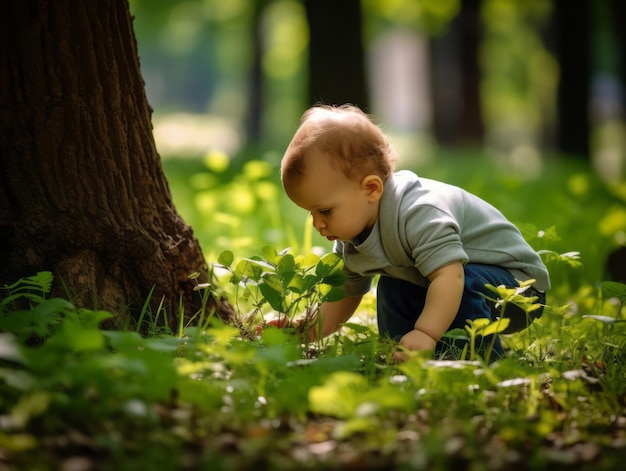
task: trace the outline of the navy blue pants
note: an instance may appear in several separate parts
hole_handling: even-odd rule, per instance
[[[377,286],[377,317],[380,336],[387,336],[397,341],[404,335],[414,329],[414,325],[425,304],[426,288],[414,284],[403,280],[381,276]],[[486,288],[485,284],[496,286],[503,285],[509,287],[519,286],[513,275],[506,269],[496,266],[470,263],[464,266],[464,289],[459,310],[449,329],[463,328],[467,325],[466,321],[481,318],[493,319],[500,314],[494,304],[484,297],[481,293],[493,298],[497,297],[495,293]],[[511,304],[507,306],[505,316],[511,318],[510,328],[506,332],[520,330],[526,327],[528,321],[526,313],[520,308]],[[442,337],[436,347],[436,353],[448,352],[452,346],[462,349],[463,343]],[[545,294],[529,288],[524,294],[540,296],[538,302],[543,305],[545,301]],[[492,357],[502,355],[502,348],[500,339],[496,337]],[[492,337],[477,338],[480,350],[491,344]],[[533,320],[541,315],[543,307],[531,312]]]

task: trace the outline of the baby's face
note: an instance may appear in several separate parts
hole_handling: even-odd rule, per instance
[[[359,181],[352,180],[345,176],[341,170],[332,167],[328,155],[310,155],[303,176],[297,182],[284,186],[288,196],[294,203],[312,214],[314,226],[319,233],[331,241],[338,239],[343,240],[351,240],[359,237],[364,238],[371,230],[374,225],[378,215],[378,201],[372,202],[368,195],[367,189],[363,187]],[[314,149],[312,153],[320,152]]]

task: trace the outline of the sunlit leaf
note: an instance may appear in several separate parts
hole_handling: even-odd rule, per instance
[[[305,268],[305,269],[310,267],[315,266],[319,263],[320,259],[320,258],[317,254],[311,253],[304,257],[298,257],[298,262],[301,267]]]
[[[567,252],[562,254],[549,250],[541,250],[537,253],[547,262],[562,263],[567,265],[571,267],[578,267],[582,266],[582,262],[580,260],[580,252],[575,251]]]
[[[597,315],[583,315],[582,318],[588,318],[596,320],[601,322],[605,324],[611,324],[622,323],[626,322],[626,320],[622,320],[607,316]]]
[[[318,289],[320,296],[322,302],[332,302],[340,300],[344,298],[344,292],[340,289],[330,285],[326,284],[319,284]]]
[[[295,273],[293,277],[289,282],[286,288],[295,293],[301,294],[305,291],[304,286],[305,288],[305,281],[303,276],[299,273]]]
[[[233,252],[229,250],[224,250],[226,251],[221,252],[218,257],[218,263],[226,267],[230,267],[234,260],[234,256]]]
[[[444,337],[447,338],[454,339],[469,340],[467,333],[465,329],[457,328],[447,331],[444,335]]]
[[[274,345],[280,345],[286,343],[288,343],[292,336],[284,329],[276,328],[267,328],[263,330],[261,338],[263,344],[267,346]]]
[[[340,272],[343,266],[343,261],[337,254],[333,253],[328,253],[323,255],[320,260],[316,267],[316,275],[321,278],[324,277],[328,277],[337,273]]]
[[[286,254],[278,262],[276,271],[283,285],[288,285],[295,274],[295,269],[296,269],[294,257],[290,254]]]
[[[240,333],[239,329],[233,326],[225,325],[221,325],[223,326],[214,327],[206,331],[211,336],[213,340],[217,345],[224,346],[230,344],[233,339],[237,338]]]
[[[493,322],[488,325],[482,330],[480,332],[481,335],[486,336],[497,334],[505,330],[508,326],[510,322],[510,318],[501,318]]]
[[[256,281],[260,280],[263,273],[263,267],[256,261],[248,259],[243,259],[237,263],[236,267],[234,271],[234,275],[240,279],[248,278]]]
[[[243,261],[246,261],[255,266],[261,267],[263,269],[270,272],[274,272],[276,268],[273,264],[269,263],[265,260],[256,256],[251,257],[246,259],[243,259]]]
[[[484,284],[488,289],[498,295],[498,297],[505,300],[513,296],[516,292],[516,288],[508,287],[501,285],[497,286],[497,287],[490,284]]]
[[[271,264],[276,264],[278,258],[278,254],[276,250],[273,246],[267,245],[267,246],[262,247],[261,252],[265,260]]]
[[[467,321],[468,325],[472,328],[477,329],[482,329],[486,327],[491,322],[489,319],[485,318],[477,318],[479,319],[469,320]]]

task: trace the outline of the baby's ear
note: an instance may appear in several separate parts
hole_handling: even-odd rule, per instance
[[[376,202],[382,197],[384,186],[382,179],[377,175],[367,175],[362,179],[361,183],[361,187],[366,190],[367,196],[371,202]]]

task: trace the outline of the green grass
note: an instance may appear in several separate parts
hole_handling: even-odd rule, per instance
[[[568,289],[596,283],[604,278],[606,256],[617,244],[616,240],[626,232],[626,201],[613,195],[582,161],[546,158],[541,174],[532,178],[524,176],[523,172],[490,160],[481,153],[464,151],[440,151],[439,155],[426,164],[404,165],[421,175],[461,186],[492,203],[520,228],[527,239],[537,250],[548,249],[561,253],[579,251],[583,270],[563,272],[556,266],[553,278],[557,286],[566,285]],[[306,214],[289,201],[282,191],[279,179],[279,160],[275,154],[263,155],[245,155],[228,164],[212,165],[210,159],[165,159],[164,166],[177,208],[187,222],[193,227],[208,260],[215,261],[221,251],[230,250],[243,257],[258,253],[263,245],[270,244],[280,249],[290,247],[296,253],[307,253],[310,245],[305,240]],[[322,251],[330,251],[331,244],[314,232],[310,242]],[[546,234],[542,237],[538,236],[539,231]]]
[[[111,314],[73,306],[69,301],[47,297],[52,274],[42,273],[5,288],[0,296],[0,470],[115,469],[303,470],[362,469],[580,470],[620,469],[626,456],[626,328],[624,308],[626,285],[602,283],[604,259],[626,227],[619,210],[624,206],[580,162],[548,161],[540,178],[525,180],[480,156],[452,152],[416,169],[420,174],[458,184],[492,202],[521,227],[533,246],[559,254],[579,250],[581,267],[567,257],[555,257],[549,262],[554,286],[544,316],[525,331],[504,337],[506,358],[490,364],[481,361],[435,361],[421,353],[400,364],[389,361],[394,345],[379,339],[374,328],[374,301],[368,296],[357,315],[338,335],[304,349],[297,329],[266,328],[255,338],[253,325],[273,310],[298,306],[299,298],[284,289],[297,271],[301,283],[308,274],[316,273],[312,295],[331,292],[322,288],[335,268],[317,268],[320,257],[297,257],[315,250],[329,251],[328,243],[310,232],[304,213],[286,200],[280,190],[275,156],[227,166],[216,156],[208,161],[167,159],[164,164],[177,208],[196,233],[209,261],[233,266],[231,273],[219,269],[220,291],[229,295],[242,320],[252,311],[256,317],[248,333],[203,315],[198,325],[181,325],[178,332],[156,331],[144,338],[130,325],[128,331],[103,331],[97,326]],[[277,290],[260,289],[265,278],[253,267],[268,262]],[[31,309],[16,310],[15,299],[29,301]],[[144,322],[154,321],[153,313],[144,312]],[[276,253],[291,246],[290,255]]]

